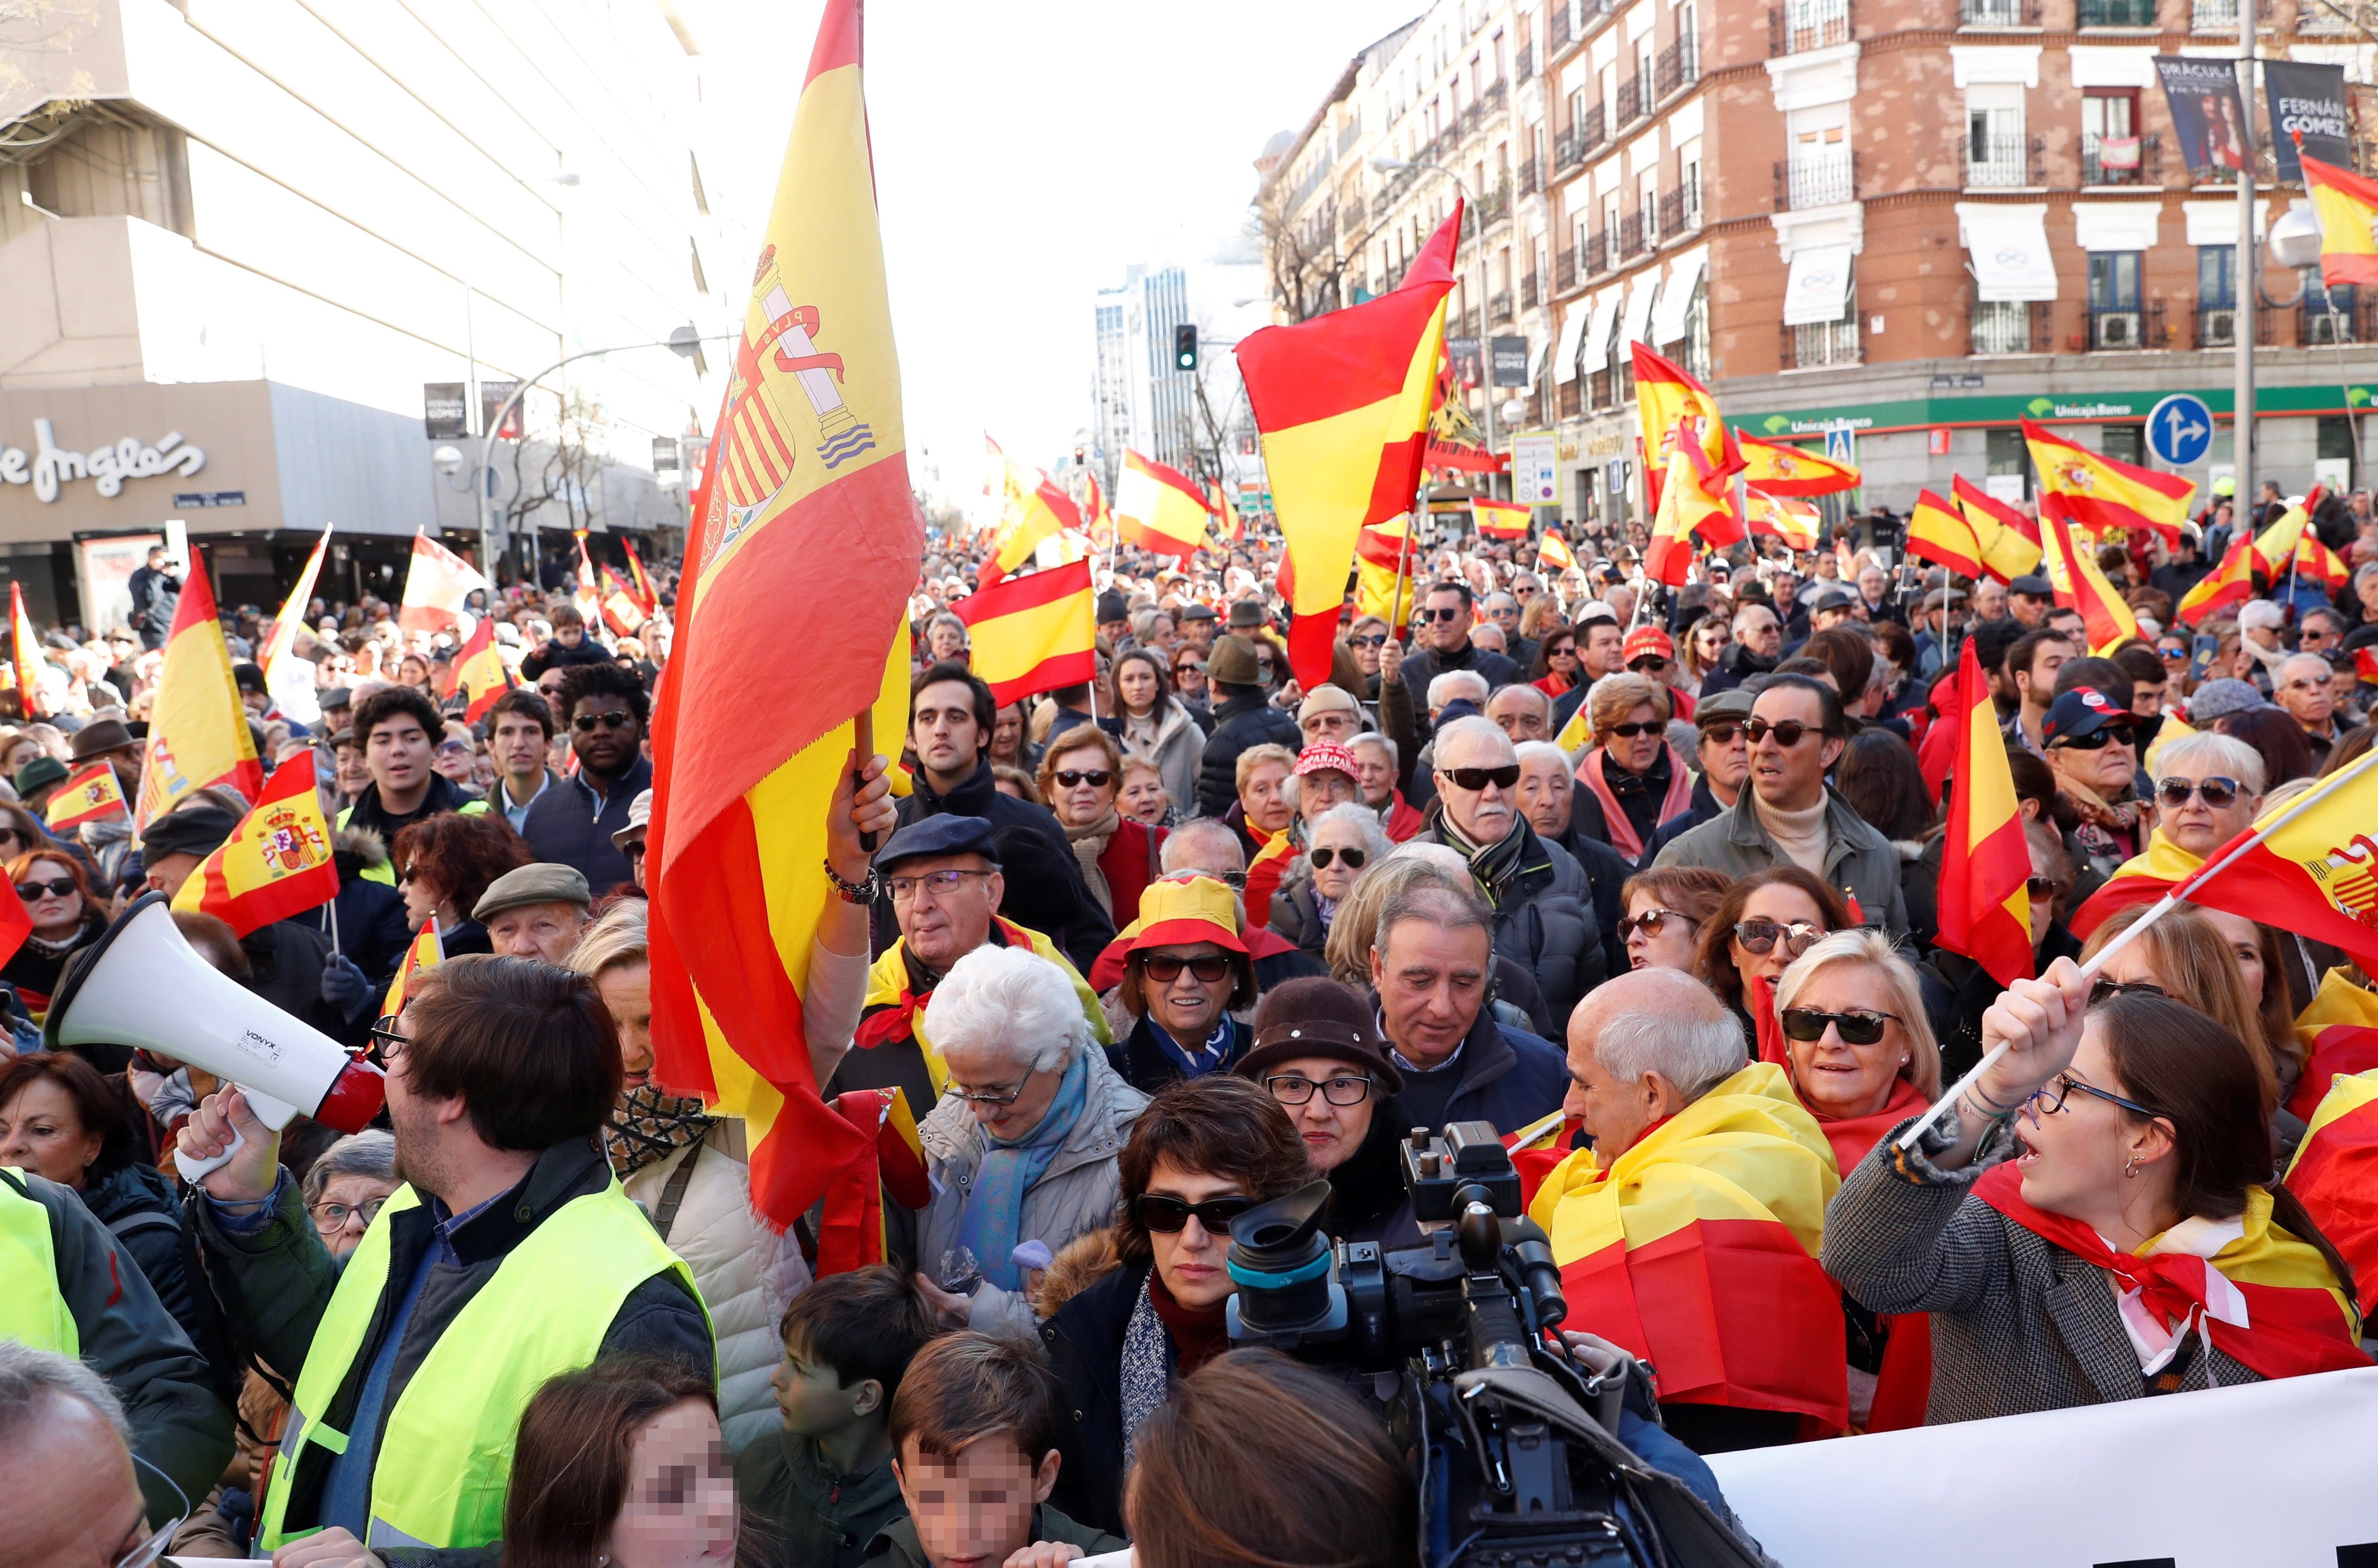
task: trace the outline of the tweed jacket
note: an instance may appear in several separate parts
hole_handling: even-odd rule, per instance
[[[1895,1127],[1846,1177],[1827,1212],[1820,1263],[1853,1299],[1871,1311],[1931,1313],[1932,1374],[1926,1424],[1940,1424],[2143,1397],[2151,1392],[2120,1318],[2109,1275],[2003,1215],[1971,1193],[1983,1171],[2013,1153],[2013,1140],[2001,1126],[1964,1169],[1940,1171],[1926,1158],[1958,1137],[1953,1111],[1908,1155],[1894,1148],[1907,1123]],[[2261,1381],[2260,1375],[2195,1338],[2179,1359],[2171,1392]]]

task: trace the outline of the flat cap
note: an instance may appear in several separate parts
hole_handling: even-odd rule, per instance
[[[2026,574],[2013,578],[2008,586],[2010,593],[2036,598],[2052,598],[2054,592],[2052,584],[2047,577],[2036,574]]]
[[[1693,721],[1697,726],[1705,727],[1719,722],[1745,723],[1751,715],[1755,701],[1755,696],[1737,686],[1701,699],[1695,707]]]
[[[490,883],[471,913],[473,918],[483,922],[498,913],[514,907],[550,903],[570,903],[585,908],[593,900],[585,876],[573,867],[558,863],[541,862],[512,869]]]
[[[1213,621],[1219,617],[1211,606],[1201,602],[1194,602],[1183,606],[1176,615],[1176,621]]]
[[[228,810],[211,805],[194,805],[172,811],[150,823],[140,837],[144,859],[149,861],[180,852],[203,857],[222,844],[236,829],[238,821]]]
[[[913,859],[974,854],[996,863],[1000,860],[994,824],[983,818],[946,812],[921,819],[896,830],[876,853],[873,864],[878,872],[888,872],[901,862]]]

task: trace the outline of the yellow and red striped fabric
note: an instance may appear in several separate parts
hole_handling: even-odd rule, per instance
[[[1251,929],[1267,925],[1271,900],[1295,860],[1298,851],[1286,832],[1267,837],[1262,830],[1249,821],[1246,831],[1264,843],[1248,865],[1243,897]]]
[[[1375,616],[1404,624],[1390,626],[1398,634],[1411,622],[1418,592],[1414,581],[1419,552],[1410,538],[1407,520],[1399,517],[1382,523],[1365,526],[1359,536],[1356,556],[1355,609],[1358,616]],[[1397,586],[1399,570],[1403,574],[1399,605]]]
[[[2294,568],[2299,578],[2318,582],[2333,595],[2344,587],[2350,578],[2350,569],[2341,557],[2308,529],[2299,544]]]
[[[460,694],[467,696],[465,722],[476,724],[515,682],[496,650],[492,617],[481,619],[452,660],[441,697],[450,698]]]
[[[1573,1323],[1583,1324],[1658,1367],[1662,1400],[1795,1412],[1832,1431],[1848,1423],[1840,1292],[1818,1266],[1826,1205],[1840,1184],[1830,1143],[1812,1117],[1797,1104],[1783,1068],[1755,1061],[1649,1132],[1603,1170],[1590,1149],[1573,1153],[1544,1179],[1528,1213],[1550,1236]]]
[[[42,677],[49,667],[40,650],[39,637],[25,608],[21,582],[10,581],[10,652],[12,673],[23,716],[29,719],[48,716],[48,707],[41,697]]]
[[[1648,501],[1656,513],[1680,430],[1699,454],[1705,485],[1711,485],[1743,470],[1747,460],[1733,433],[1723,422],[1714,396],[1689,371],[1637,341],[1629,345],[1640,430],[1647,446],[1643,458]],[[1656,431],[1657,449],[1649,450]]]
[[[1414,257],[1399,287],[1369,301],[1294,324],[1264,328],[1240,341],[1235,353],[1262,443],[1273,502],[1293,574],[1289,652],[1295,676],[1308,689],[1327,681],[1332,665],[1338,618],[1361,529],[1409,511],[1421,481],[1463,203],[1457,197],[1451,213]]]
[[[1667,471],[1643,557],[1644,569],[1652,579],[1674,587],[1687,582],[1699,541],[1714,545],[1737,542],[1745,533],[1731,507],[1731,476],[1708,463],[1701,443],[1681,427],[1665,443]]]
[[[816,1241],[816,1278],[884,1263],[889,1251],[883,1201],[886,1193],[907,1209],[922,1209],[931,1199],[931,1186],[925,1154],[903,1089],[896,1087],[843,1092],[831,1104],[832,1109],[869,1139],[861,1155],[836,1174],[825,1195]]]
[[[107,820],[128,809],[112,762],[102,760],[84,764],[70,773],[49,800],[46,812],[47,826],[61,833],[76,829],[85,822]]]
[[[152,706],[134,823],[137,834],[193,789],[225,784],[251,801],[262,791],[264,775],[235,682],[210,583],[202,562],[193,559],[177,605]]]
[[[1209,513],[1206,497],[1196,483],[1166,465],[1126,449],[1112,512],[1119,539],[1151,552],[1174,555],[1186,561],[1206,545]]]
[[[640,608],[647,619],[658,614],[659,606],[656,591],[644,568],[631,540],[623,538],[622,543],[629,568],[631,588]]]
[[[383,1015],[401,1013],[414,976],[442,964],[445,956],[435,919],[426,922],[409,947],[396,972],[383,1002]]]
[[[340,880],[332,854],[330,823],[322,808],[312,754],[301,753],[277,770],[255,806],[222,844],[202,859],[171,901],[174,910],[213,916],[225,921],[242,938],[266,925],[317,907],[337,896]]]
[[[709,461],[703,511],[692,520],[671,663],[655,717],[655,802],[649,836],[655,1077],[675,1094],[701,1094],[719,1113],[745,1119],[754,1208],[776,1227],[787,1226],[870,1150],[870,1137],[823,1103],[810,1061],[801,1010],[818,918],[827,898],[823,818],[837,783],[852,765],[855,716],[869,715],[877,745],[895,753],[907,714],[907,600],[923,563],[922,531],[911,488],[862,84],[860,8],[856,0],[827,0],[794,111],[791,136]],[[787,615],[830,613],[831,631],[786,656]],[[774,475],[765,492],[728,490],[727,471]],[[766,424],[775,468],[763,471],[751,432]]]
[[[2307,530],[2312,508],[2317,506],[2322,493],[2317,486],[2300,502],[2285,509],[2281,518],[2253,537],[2253,569],[2266,580],[2285,575]]]
[[[2336,1077],[2313,1110],[2284,1182],[2352,1268],[2357,1303],[2365,1312],[2378,1304],[2378,1069]]]
[[[2322,234],[2321,263],[2324,283],[2329,286],[2378,283],[2378,182],[2300,153],[2304,178]]]
[[[1920,491],[1907,524],[1907,548],[1910,553],[1930,560],[1971,580],[1986,575],[1981,546],[1973,525],[1960,510],[1927,488]]]
[[[1216,519],[1220,539],[1224,542],[1235,544],[1243,538],[1243,525],[1237,509],[1219,480],[1208,480],[1207,486],[1209,510]]]
[[[2032,868],[2005,742],[1998,726],[1996,709],[1972,638],[1964,644],[1955,695],[1939,722],[1954,727],[1953,786],[1944,841],[1938,897],[1938,946],[1973,959],[2003,986],[2033,976],[2035,965],[2027,882]]]
[[[2174,615],[2183,623],[2194,628],[2215,610],[2228,604],[2240,603],[2252,596],[2255,557],[2252,541],[2241,539],[2230,546],[2216,568],[2192,586],[2177,604]]]
[[[2027,419],[2021,425],[2040,479],[2042,521],[2057,512],[2098,534],[2114,530],[2152,529],[2169,545],[2176,545],[2194,492],[2194,484],[2182,478],[2110,459],[2059,436]]]
[[[1745,464],[1743,474],[1745,481],[1771,496],[1811,497],[1856,488],[1861,482],[1861,470],[1796,445],[1766,442],[1736,432],[1738,447]]]
[[[992,546],[978,575],[978,588],[989,588],[1029,561],[1042,542],[1069,532],[1082,533],[1084,525],[1079,509],[1069,495],[1044,473],[1027,473],[1011,461],[986,437],[1003,487],[1003,509],[993,533]]]
[[[2122,642],[2139,636],[2135,615],[2098,566],[2094,548],[2075,538],[2073,525],[2064,518],[2050,514],[2042,518],[2051,557],[2060,565],[2062,581],[2059,583],[2058,601],[2080,611],[2092,653],[2103,657]]]
[[[1473,525],[1481,538],[1506,541],[1517,541],[1527,537],[1532,519],[1532,509],[1527,505],[1502,501],[1482,497],[1472,497],[1471,500]]]
[[[1004,580],[949,606],[970,628],[972,668],[990,687],[1002,706],[1028,696],[1092,680],[1096,676],[1095,593],[1087,559]]]
[[[1574,569],[1578,564],[1576,557],[1561,533],[1548,527],[1538,541],[1538,557],[1540,568],[1560,571]]]
[[[2073,912],[2066,923],[2074,936],[2084,940],[2112,913],[2133,904],[2153,903],[2200,869],[2204,860],[2172,842],[2157,829],[2151,833],[2146,849],[2119,867],[2101,888]]]
[[[469,562],[419,531],[414,538],[403,594],[397,619],[402,629],[433,632],[458,628],[467,597],[473,591],[489,591],[490,583]]]
[[[1820,516],[1813,506],[1804,500],[1775,496],[1755,485],[1746,485],[1745,495],[1747,509],[1745,521],[1749,533],[1778,538],[1794,551],[1811,551],[1816,549]]]
[[[2044,548],[2037,525],[2016,509],[1996,499],[1958,474],[1952,478],[1952,499],[1973,531],[1980,547],[1982,565],[1989,576],[2004,583],[2038,569]]]
[[[2286,1108],[2308,1122],[2337,1077],[2378,1071],[2378,995],[2348,980],[2345,967],[2330,968],[2310,1003],[2297,1016],[2294,1028],[2303,1064],[2296,1089]]]

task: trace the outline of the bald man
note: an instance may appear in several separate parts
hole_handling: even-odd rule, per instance
[[[1486,704],[1485,715],[1508,736],[1515,746],[1531,741],[1550,741],[1552,735],[1553,700],[1547,694],[1532,685],[1507,685],[1494,693]]]

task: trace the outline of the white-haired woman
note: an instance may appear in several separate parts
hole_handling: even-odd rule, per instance
[[[1338,907],[1366,867],[1382,862],[1393,847],[1376,812],[1357,800],[1330,807],[1309,824],[1305,866],[1309,874],[1294,880],[1272,900],[1270,928],[1325,964],[1328,932]]]
[[[1115,1160],[1146,1098],[1123,1081],[1092,1042],[1073,982],[1059,967],[1023,949],[984,946],[960,959],[932,992],[924,1021],[948,1068],[947,1092],[919,1130],[934,1194],[919,1217],[919,1283],[948,1321],[983,1330],[1033,1330],[1034,1323],[1015,1249],[1036,1239],[1054,1254],[1077,1236],[1112,1223],[1121,1191]]]

